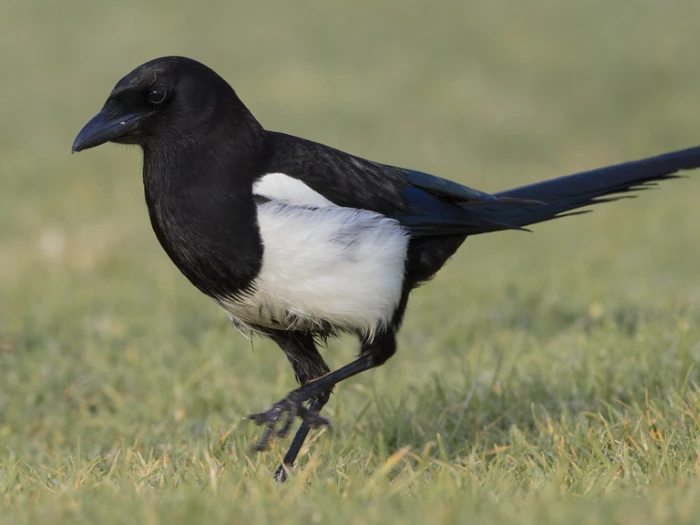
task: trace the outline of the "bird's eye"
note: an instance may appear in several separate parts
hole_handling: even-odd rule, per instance
[[[166,101],[168,97],[168,91],[164,89],[160,88],[154,88],[149,92],[148,97],[149,102],[154,105],[159,105]]]

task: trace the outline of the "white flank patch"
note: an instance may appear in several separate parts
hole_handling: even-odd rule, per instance
[[[263,176],[254,183],[253,188],[253,193],[257,195],[265,197],[269,199],[300,206],[323,207],[335,206],[335,204],[311,188],[300,180],[289,176],[283,173],[270,173]]]
[[[218,300],[229,314],[242,325],[254,324],[277,329],[315,329],[327,323],[337,328],[356,331],[371,338],[377,330],[390,322],[400,300],[404,277],[408,235],[399,223],[374,212],[334,206],[315,208],[289,205],[275,200],[258,205],[258,221],[264,248],[263,265],[250,293]]]

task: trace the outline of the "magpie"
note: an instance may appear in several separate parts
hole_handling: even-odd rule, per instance
[[[653,182],[678,177],[677,172],[700,167],[700,146],[680,151],[567,176],[490,194],[429,174],[370,161],[309,140],[264,129],[225,80],[207,66],[189,58],[173,56],[154,59],[134,69],[117,83],[100,111],[80,131],[71,147],[74,153],[109,142],[139,145],[143,151],[143,183],[151,225],[161,246],[186,278],[219,305],[241,331],[267,336],[283,350],[300,385],[266,411],[248,417],[264,428],[255,449],[266,450],[273,433],[285,437],[298,416],[302,423],[274,477],[283,482],[311,428],[329,423],[319,414],[337,383],[385,363],[396,352],[396,339],[411,291],[434,276],[469,236],[503,230],[525,230],[529,225],[587,211],[581,207],[620,199],[632,190],[642,190]],[[327,338],[348,332],[360,338],[359,358],[332,372],[317,349]]]

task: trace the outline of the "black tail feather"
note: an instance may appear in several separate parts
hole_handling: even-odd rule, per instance
[[[469,210],[485,222],[485,229],[473,233],[483,233],[500,229],[519,229],[529,225],[561,217],[585,213],[590,210],[572,211],[586,206],[628,198],[635,198],[628,192],[654,189],[655,182],[670,179],[679,178],[678,171],[700,168],[700,146],[654,157],[575,174],[505,191],[493,195],[504,202],[486,204],[472,207]],[[507,228],[499,228],[498,224],[507,225]],[[525,201],[525,204],[516,205],[518,201]],[[527,203],[527,201],[537,201],[540,203]]]

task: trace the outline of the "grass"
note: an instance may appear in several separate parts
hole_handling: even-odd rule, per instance
[[[161,54],[186,54],[207,62],[225,76],[266,126],[315,139],[373,159],[433,172],[489,191],[697,144],[700,133],[700,62],[696,27],[700,6],[689,2],[453,2],[283,2],[233,3],[38,1],[11,0],[0,4],[1,76],[0,131],[0,523],[478,523],[697,523],[700,518],[700,371],[700,258],[699,173],[636,199],[600,207],[593,214],[537,226],[534,234],[502,233],[471,239],[432,283],[413,294],[397,354],[386,366],[340,385],[327,410],[335,430],[315,432],[288,484],[279,487],[270,478],[289,441],[276,441],[268,454],[250,452],[259,430],[241,421],[243,415],[264,409],[295,385],[285,359],[270,343],[238,336],[221,312],[182,278],[158,247],[147,221],[136,150],[112,146],[70,157],[70,143],[82,124],[97,110],[116,80],[137,64]],[[333,367],[346,363],[356,350],[353,340],[331,342],[326,354]]]

